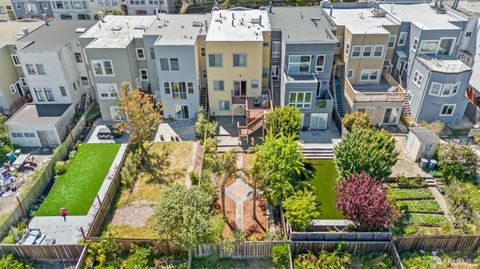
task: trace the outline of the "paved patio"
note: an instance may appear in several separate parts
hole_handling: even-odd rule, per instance
[[[103,128],[107,128],[113,125],[117,122],[109,121],[104,121],[100,119],[97,119],[93,124],[92,128],[87,136],[85,140],[86,142],[84,143],[120,143],[125,144],[123,143],[128,143],[129,137],[129,135],[125,133],[120,137],[119,138],[107,139],[98,139],[97,135],[100,129]]]
[[[333,145],[340,142],[341,140],[341,135],[334,123],[332,121],[330,128],[325,130],[320,130],[302,131],[300,132],[300,136],[299,140],[304,144],[331,144]]]
[[[402,175],[408,177],[415,177],[419,176],[423,178],[432,178],[431,174],[419,167],[419,164],[415,162],[406,150],[405,144],[406,140],[406,135],[392,135],[396,141],[396,148],[399,153],[398,161],[397,162],[392,169],[391,177],[397,177]]]
[[[196,141],[197,139],[195,129],[195,123],[196,119],[189,119],[187,120],[167,120],[159,124],[159,126],[155,135],[154,142],[160,142],[173,141],[177,136],[180,141]]]

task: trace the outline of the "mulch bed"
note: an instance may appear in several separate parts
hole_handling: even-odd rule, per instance
[[[268,226],[265,207],[266,203],[265,198],[258,194],[257,195],[256,210],[256,214],[257,220],[253,219],[253,195],[250,195],[248,199],[244,203],[244,232],[246,239],[250,239],[254,238],[258,240],[262,240],[264,236]]]

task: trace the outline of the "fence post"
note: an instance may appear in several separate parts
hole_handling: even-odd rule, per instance
[[[101,202],[99,195],[97,193],[96,197],[100,205],[102,204],[102,200]]]
[[[23,214],[24,218],[27,218],[27,213],[20,200],[18,196],[16,196],[16,199],[19,205],[19,207],[20,207]]]
[[[188,254],[187,269],[191,269],[192,257],[192,253],[190,249],[188,252]]]

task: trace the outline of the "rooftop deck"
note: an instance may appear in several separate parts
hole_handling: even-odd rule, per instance
[[[406,92],[400,84],[388,73],[384,72],[378,84],[357,84],[353,85],[345,78],[345,94],[346,98],[350,101],[357,102],[403,102]]]

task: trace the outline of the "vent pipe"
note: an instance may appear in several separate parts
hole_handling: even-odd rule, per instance
[[[268,8],[270,14],[271,12],[272,14],[272,1],[270,1],[269,4],[269,10]]]
[[[102,23],[105,23],[104,18],[104,13],[105,12],[101,11],[99,13],[98,11],[99,19]]]
[[[49,24],[47,14],[42,14],[42,16],[44,20],[45,25],[48,26],[49,26]]]
[[[333,5],[330,5],[330,17],[333,17]]]
[[[29,31],[28,32],[28,28],[22,28],[21,31],[22,31],[22,35],[24,36],[28,35]]]

